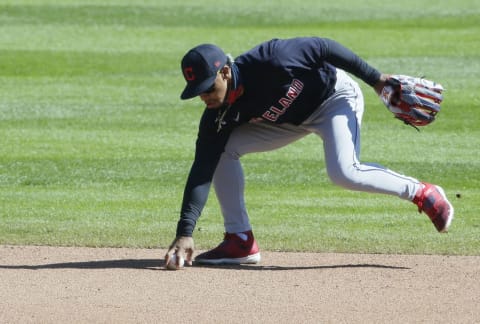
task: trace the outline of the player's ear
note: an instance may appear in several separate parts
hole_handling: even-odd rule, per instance
[[[221,70],[222,79],[224,80],[231,79],[231,68],[227,65],[225,65]]]

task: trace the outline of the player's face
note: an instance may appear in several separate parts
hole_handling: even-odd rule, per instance
[[[228,88],[228,76],[222,70],[218,73],[214,83],[212,87],[205,92],[199,95],[201,100],[205,103],[206,107],[210,109],[215,109],[219,108],[223,105],[226,95]]]

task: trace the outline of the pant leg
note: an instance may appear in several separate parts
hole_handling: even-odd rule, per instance
[[[301,126],[319,135],[323,140],[327,172],[331,180],[336,184],[351,190],[395,195],[403,199],[412,200],[420,185],[419,181],[413,178],[402,175],[377,164],[359,162],[360,148],[360,130],[364,107],[363,95],[357,83],[342,71],[338,70],[337,77],[336,93],[331,97],[309,118]]]
[[[282,147],[299,139],[309,134],[307,130],[288,124],[278,125],[263,123],[252,123],[243,125],[234,130],[226,146],[225,151],[222,155],[214,175],[213,182],[224,220],[224,224],[226,232],[233,233],[243,232],[251,229],[249,218],[245,205],[244,194],[244,176],[242,167],[239,158],[245,154],[255,152],[263,152],[273,150]]]

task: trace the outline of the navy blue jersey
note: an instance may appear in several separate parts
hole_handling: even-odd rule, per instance
[[[340,68],[356,76],[372,86],[380,79],[380,73],[351,51],[333,40],[315,37],[288,39],[274,39],[263,43],[236,58],[232,68],[234,88],[243,86],[243,94],[233,102],[219,109],[205,109],[200,122],[194,161],[185,188],[180,218],[177,228],[177,236],[191,236],[197,220],[206,202],[214,172],[229,136],[234,127],[253,120],[275,123],[290,123],[299,125],[333,93],[336,80],[336,67]]]

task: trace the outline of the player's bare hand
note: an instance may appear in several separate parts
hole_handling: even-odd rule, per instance
[[[179,258],[183,258],[188,265],[192,266],[192,258],[194,250],[194,241],[192,237],[180,236],[174,240],[170,246],[168,251],[165,256],[165,264],[167,265],[174,254],[178,255],[177,256],[177,261]]]

